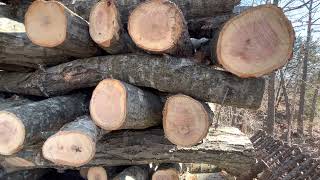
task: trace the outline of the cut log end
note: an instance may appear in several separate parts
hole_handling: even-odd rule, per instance
[[[121,128],[125,122],[126,115],[127,95],[126,89],[120,81],[112,79],[107,79],[100,82],[93,92],[90,104],[90,113],[93,120],[98,126],[106,130],[116,130]]]
[[[54,47],[59,45],[64,42],[66,38],[67,30],[67,18],[65,14],[65,11],[62,5],[58,2],[54,1],[49,1],[39,0],[33,2],[28,9],[25,15],[25,23],[26,31],[27,35],[32,42],[40,46],[47,47]]]
[[[113,0],[105,0],[98,2],[92,9],[90,15],[89,22],[90,20],[90,34],[93,40],[98,44],[103,47],[109,47],[111,44],[111,40],[114,38],[119,39],[119,32],[120,28],[117,8]]]
[[[64,132],[62,131],[54,135],[47,139],[42,148],[43,156],[48,160],[56,164],[70,166],[74,167],[78,167],[87,163],[94,157],[95,153],[95,142],[88,136],[82,133],[78,132]]]
[[[280,8],[272,5],[263,5],[248,10],[230,20],[225,24],[220,33],[217,46],[217,55],[219,63],[228,71],[241,77],[258,77],[269,73],[281,67],[288,62],[291,57],[294,40],[294,32],[291,24]]]
[[[4,111],[0,112],[0,154],[5,155],[11,155],[21,149],[25,139],[25,129],[24,125],[20,119],[13,114],[8,112]]]
[[[91,167],[91,169],[90,167],[88,171],[87,178],[89,180],[107,180],[108,178],[106,170],[102,167]]]
[[[128,30],[131,37],[136,44],[138,46],[148,51],[157,52],[162,52],[170,49],[176,45],[182,35],[184,26],[184,19],[182,14],[179,8],[175,4],[170,2],[166,0],[156,0],[154,1],[148,1],[141,4],[132,12],[129,18],[128,25]]]
[[[166,102],[163,114],[163,126],[166,137],[174,144],[182,146],[192,146],[198,143],[207,135],[209,126],[209,118],[207,112],[201,103],[190,97],[185,95],[177,95],[169,97]]]
[[[179,172],[175,169],[170,168],[170,169],[161,170],[157,170],[152,176],[152,180],[179,180]]]

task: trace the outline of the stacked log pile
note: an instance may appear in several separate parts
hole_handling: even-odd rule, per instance
[[[207,1],[203,0],[151,0],[147,1],[101,0],[85,1],[79,0],[43,1],[14,0],[0,6],[0,91],[9,94],[17,94],[18,99],[6,98],[0,99],[0,150],[2,165],[6,172],[43,168],[70,169],[80,169],[84,177],[90,179],[123,179],[127,176],[131,176],[135,179],[176,179],[181,177],[183,171],[174,164],[169,165],[164,163],[205,163],[210,164],[235,176],[242,176],[250,173],[250,168],[254,163],[253,147],[249,139],[237,129],[213,125],[214,115],[207,102],[244,108],[256,109],[260,107],[265,85],[263,76],[283,66],[291,58],[294,36],[291,24],[279,8],[269,5],[254,7],[236,16],[231,11],[240,1],[228,0]],[[111,166],[134,165],[117,173],[109,171]],[[201,172],[189,178],[203,179],[217,176]],[[148,163],[160,164],[156,171],[149,169]],[[205,41],[194,39],[207,38]],[[26,100],[23,96],[32,97]]]

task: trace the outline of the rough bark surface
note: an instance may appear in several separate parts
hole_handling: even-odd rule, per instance
[[[50,66],[58,64],[72,60],[72,56],[78,57],[82,57],[66,51],[55,48],[49,48],[41,47],[32,43],[27,37],[23,23],[18,22],[10,19],[6,17],[0,19],[0,67],[2,70],[17,71],[25,71],[42,68],[44,66]],[[26,69],[19,68],[19,66],[25,67]]]
[[[125,180],[129,178],[127,177],[130,177],[135,180],[148,180],[149,174],[148,169],[144,168],[146,167],[133,166],[124,170],[112,179],[113,180]]]
[[[21,105],[33,102],[33,101],[26,98],[21,97],[19,96],[15,96],[17,97],[5,98],[0,98],[0,111],[5,109],[17,106],[21,106]]]
[[[108,134],[97,145],[96,157],[85,166],[110,166],[146,164],[153,162],[158,163],[203,163],[214,164],[218,167],[224,169],[234,175],[239,175],[248,170],[255,163],[253,146],[249,139],[242,133],[238,129],[226,127],[226,128],[211,129],[206,139],[200,144],[190,148],[184,148],[178,147],[172,144],[164,137],[163,130],[159,129],[153,129],[145,131],[128,131],[116,132]],[[45,160],[42,156],[39,146],[36,145],[24,148],[24,150],[17,153],[15,156],[23,158],[34,163],[39,168],[49,167],[64,168],[55,165]]]
[[[70,10],[61,3],[53,1],[45,1],[41,0],[39,1],[34,1],[34,3],[55,3],[60,6],[64,10],[64,14],[66,19],[66,36],[63,42],[54,47],[61,50],[62,50],[76,57],[82,58],[94,56],[100,53],[98,47],[92,40],[89,33],[89,26],[88,22]],[[25,16],[25,21],[26,31],[29,37],[35,43],[30,36],[30,34],[28,26],[32,25],[31,21],[35,21],[38,19],[32,19],[32,16],[28,19],[31,10],[35,11],[38,9],[30,9],[30,7]]]
[[[56,97],[41,101],[27,104],[20,106],[7,109],[0,112],[3,113],[7,113],[15,115],[23,124],[25,129],[25,134],[24,145],[34,144],[42,139],[41,133],[52,131],[56,131],[64,125],[64,124],[73,120],[77,117],[83,115],[87,112],[88,104],[88,100],[87,95],[83,94],[76,94],[72,95]],[[17,147],[16,151],[20,150],[23,146]]]
[[[264,79],[256,78],[241,79],[226,72],[216,70],[210,67],[197,65],[189,59],[181,58],[152,56],[146,55],[119,55],[115,56],[104,56],[79,60],[49,68],[45,72],[25,73],[12,73],[0,72],[0,91],[27,94],[41,96],[48,96],[66,93],[75,89],[94,86],[100,81],[106,78],[115,78],[134,85],[154,88],[164,92],[175,93],[182,93],[203,101],[212,102],[246,108],[259,108],[262,98],[264,90]]]
[[[34,169],[32,170],[26,170],[20,171],[9,173],[6,174],[6,172],[2,177],[0,173],[0,179],[3,180],[36,180],[41,178],[41,177],[52,170],[48,169]]]

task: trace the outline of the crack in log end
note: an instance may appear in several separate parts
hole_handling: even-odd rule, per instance
[[[71,146],[72,151],[77,152],[82,152],[81,147],[74,145]]]

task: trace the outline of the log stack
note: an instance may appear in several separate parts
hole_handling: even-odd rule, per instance
[[[265,85],[263,76],[281,67],[291,58],[294,35],[291,24],[280,9],[271,5],[254,7],[236,16],[231,11],[240,1],[228,0],[207,1],[203,0],[164,0],[132,1],[116,0],[86,1],[78,0],[44,1],[14,0],[1,5],[0,24],[0,91],[6,94],[0,101],[0,160],[5,172],[42,168],[71,169],[81,170],[82,176],[88,179],[125,179],[128,175],[134,179],[174,179],[181,178],[184,171],[176,167],[178,163],[203,163],[210,164],[235,176],[245,177],[255,162],[253,148],[249,139],[236,128],[213,126],[214,114],[207,103],[215,103],[243,108],[256,109],[260,107]],[[149,163],[160,163],[157,170],[149,168]],[[11,100],[12,93],[26,98]],[[118,166],[134,165],[120,170]],[[119,170],[109,172],[111,166]],[[207,40],[195,40],[206,37]]]

